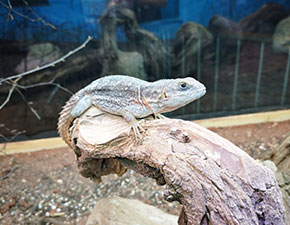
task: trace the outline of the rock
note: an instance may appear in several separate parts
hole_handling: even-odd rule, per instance
[[[145,80],[146,80],[147,76],[144,67],[144,61],[143,57],[140,53],[136,52],[126,52],[118,50],[117,53],[117,57],[113,59],[104,60],[103,65],[103,71],[102,73],[107,75],[122,74],[130,74],[135,77]]]
[[[290,225],[290,133],[289,135],[281,144],[275,152],[273,156],[272,157],[273,162],[275,163],[277,167],[277,171],[275,174],[277,180],[281,189],[283,195],[283,199],[286,210],[286,221],[288,221],[287,225]]]
[[[174,73],[178,73],[184,76],[191,75],[196,72],[197,65],[198,49],[198,40],[201,40],[201,51],[204,52],[204,49],[208,47],[214,40],[213,36],[206,28],[199,24],[192,22],[187,22],[180,27],[177,33],[177,38],[173,50],[175,57],[173,67]],[[184,74],[182,74],[183,70],[184,65]]]
[[[278,52],[284,53],[288,53],[290,45],[290,16],[280,21],[279,23],[276,27],[275,32],[273,38],[273,49]]]
[[[281,188],[282,193],[283,197],[284,204],[286,211],[286,224],[289,225],[290,225],[290,198],[289,193],[290,189],[290,185],[288,184],[289,185],[284,188]]]
[[[144,61],[144,68],[148,76],[149,80],[154,80],[163,78],[164,74],[168,74],[167,67],[168,69],[168,64],[166,67],[164,64],[166,60],[170,56],[167,51],[162,42],[155,34],[149,31],[142,29],[138,28],[134,29],[133,26],[130,26],[130,29],[126,29],[125,33],[129,40],[133,43],[135,43],[136,50],[143,55]]]
[[[62,53],[60,49],[56,46],[50,43],[41,43],[39,44],[35,44],[29,47],[29,51],[28,54],[25,59],[22,60],[15,69],[15,73],[22,73],[29,70],[33,69],[39,66],[41,66],[47,64],[56,60],[62,56]]]
[[[138,224],[143,225],[177,225],[178,217],[173,215],[168,214],[153,206],[143,203],[139,200],[127,199],[119,197],[113,197],[115,198],[103,199],[99,200],[96,204],[92,212],[87,221],[86,225],[134,225]]]
[[[224,57],[231,58],[231,60],[227,60],[227,62],[235,62],[235,59],[237,51],[238,40],[242,40],[242,31],[239,25],[239,24],[236,23],[224,17],[218,15],[214,15],[211,19],[209,23],[208,29],[216,38],[220,36],[220,60],[224,60],[226,58]]]
[[[277,168],[274,162],[270,160],[266,160],[262,163],[265,167],[269,168],[274,174],[277,170]]]
[[[244,37],[258,39],[268,40],[272,41],[272,36],[275,30],[276,25],[283,19],[287,17],[287,13],[284,8],[280,5],[275,3],[268,3],[264,5],[261,8],[249,15],[240,20],[239,24],[243,32]]]
[[[281,144],[275,152],[273,156],[272,157],[273,162],[274,162],[278,169],[278,171],[279,171],[289,175],[288,176],[290,179],[290,133],[289,135]],[[289,182],[290,184],[290,180],[289,178]]]
[[[239,25],[233,21],[230,20],[222,16],[215,14],[211,19],[208,27],[209,31],[213,33],[214,36],[218,37],[235,39],[235,40],[243,38],[242,37],[242,31]]]

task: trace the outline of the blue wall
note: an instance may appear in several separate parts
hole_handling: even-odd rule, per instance
[[[50,4],[46,6],[33,7],[33,10],[40,16],[57,27],[56,31],[51,30],[39,22],[35,23],[30,22],[16,15],[14,20],[7,22],[7,18],[8,10],[0,5],[0,38],[9,39],[31,39],[63,41],[83,41],[89,34],[98,38],[97,25],[97,20],[102,13],[106,8],[106,0],[49,0]],[[155,33],[161,38],[174,38],[177,30],[184,23],[188,21],[193,21],[207,26],[210,19],[215,13],[229,18],[231,14],[234,21],[238,21],[245,16],[260,8],[264,4],[268,2],[274,2],[269,0],[235,0],[230,13],[230,0],[167,0],[167,5],[161,9],[161,20],[141,24],[142,28],[149,30]],[[290,9],[290,0],[276,0],[275,2],[284,5],[285,9]],[[117,35],[120,40],[125,40],[124,34],[120,31]],[[23,8],[14,8],[24,14],[28,11]]]
[[[289,10],[290,6],[290,0],[233,0],[234,3],[232,7],[232,12],[230,12],[230,0],[180,0],[179,3],[179,14],[181,18],[185,21],[194,21],[201,24],[207,26],[210,19],[214,14],[217,14],[229,18],[231,14],[233,15],[232,20],[238,22],[242,18],[247,15],[255,11],[265,4],[270,2],[274,2],[282,5]]]
[[[208,26],[209,21],[215,13],[217,14],[233,20],[237,22],[242,18],[247,15],[257,10],[263,5],[267,3],[272,2],[283,5],[286,9],[290,10],[290,0],[235,0],[233,5],[230,8],[230,0],[168,0],[166,7],[162,9],[162,16],[164,19],[159,21],[153,22],[147,24],[143,24],[142,27],[152,31],[160,37],[164,34],[169,37],[174,38],[177,31],[180,25],[188,21],[193,21],[201,24],[205,26]],[[176,19],[170,15],[177,15]],[[170,20],[166,19],[170,17]]]
[[[283,5],[285,8],[285,9],[289,11],[290,7],[290,0],[271,0],[273,1],[267,0],[244,0],[236,0],[235,3],[233,12],[234,17],[232,18],[236,21],[237,21],[246,16],[250,13],[255,11],[260,8],[263,4],[267,3],[272,2]]]

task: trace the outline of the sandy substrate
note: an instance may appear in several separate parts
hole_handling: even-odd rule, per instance
[[[163,187],[157,186],[153,180],[139,175],[132,171],[128,171],[124,176],[120,177],[112,175],[103,178],[103,182],[99,184],[95,184],[89,180],[80,175],[76,166],[74,153],[68,148],[55,149],[30,153],[0,156],[0,224],[84,224],[96,201],[101,198],[115,196],[138,199],[142,201],[156,206],[170,213],[178,215],[181,207],[176,203],[168,203],[163,200]],[[213,131],[228,139],[246,151],[252,156],[264,160],[270,158],[272,154],[290,131],[290,121],[268,123],[221,128],[212,128]]]

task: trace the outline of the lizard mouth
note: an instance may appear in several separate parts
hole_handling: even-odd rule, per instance
[[[199,93],[198,98],[199,98],[205,95],[206,93],[206,88],[204,87],[197,92]]]
[[[204,85],[203,87],[199,89],[194,91],[194,93],[193,97],[189,95],[185,97],[189,99],[188,100],[183,102],[185,103],[181,106],[184,106],[200,98],[206,94],[206,89]],[[181,107],[180,105],[179,107]]]

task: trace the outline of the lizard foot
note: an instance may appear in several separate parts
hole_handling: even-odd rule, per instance
[[[159,114],[154,114],[154,118],[157,119],[165,119],[168,117],[163,116],[165,115]]]
[[[144,128],[140,125],[139,126],[139,122],[137,121],[133,121],[133,122],[129,124],[131,125],[128,133],[128,137],[130,134],[131,130],[133,130],[136,141],[137,140],[140,139],[138,140],[142,139],[142,137],[141,132],[145,133],[146,132]]]
[[[145,131],[139,124],[140,121],[137,121],[137,120],[133,114],[128,111],[125,111],[121,114],[125,120],[130,124],[130,128],[128,132],[128,136],[130,135],[131,129],[133,130],[136,141],[137,140],[140,139],[138,140],[142,139],[141,133],[139,132],[145,132]]]

